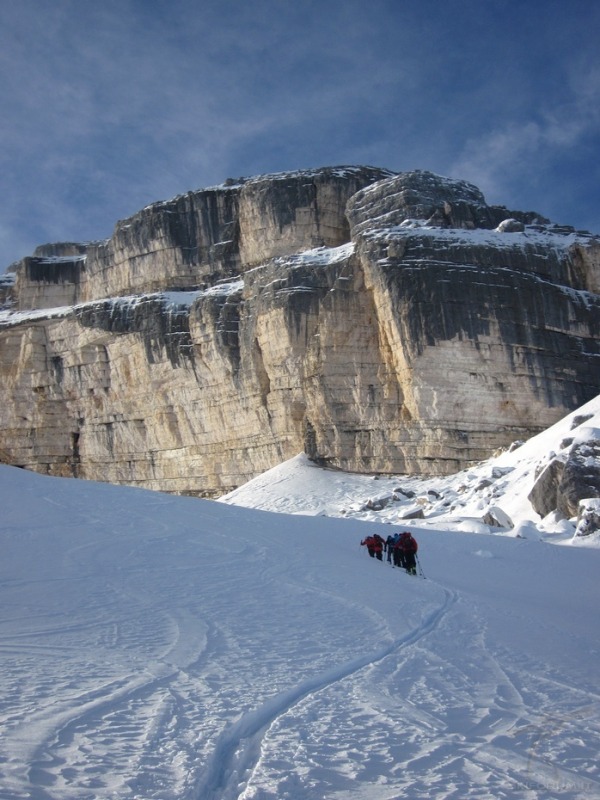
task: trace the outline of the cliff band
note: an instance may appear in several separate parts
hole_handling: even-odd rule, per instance
[[[396,174],[372,167],[338,167],[241,179],[151,205],[118,225],[107,242],[45,245],[12,267],[0,282],[0,460],[37,471],[205,496],[220,495],[303,450],[318,463],[357,472],[449,474],[544,429],[600,392],[600,238],[529,214],[488,205],[476,186],[421,171]]]

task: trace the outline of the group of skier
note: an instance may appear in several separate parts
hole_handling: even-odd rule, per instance
[[[387,553],[387,561],[397,567],[405,569],[408,574],[417,575],[417,558],[418,544],[410,532],[404,531],[394,535],[390,534],[385,540],[378,534],[369,535],[361,542],[361,546],[366,546],[370,557],[383,561],[383,554]]]

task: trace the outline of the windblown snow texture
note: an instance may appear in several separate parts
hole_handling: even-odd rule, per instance
[[[359,543],[368,531],[382,531],[381,522],[268,513],[224,504],[37,475],[2,466],[0,481],[2,559],[0,563],[0,726],[0,783],[2,800],[322,800],[326,798],[506,798],[510,800],[599,798],[600,695],[597,675],[598,537],[555,545],[538,540],[411,527],[420,544],[419,555],[427,575],[425,582],[368,557]],[[320,496],[313,497],[315,509],[322,507],[330,473],[321,471]]]

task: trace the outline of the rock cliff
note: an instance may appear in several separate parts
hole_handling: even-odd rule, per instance
[[[357,472],[447,474],[489,456],[492,451],[538,432],[598,393],[600,384],[600,239],[527,213],[487,205],[481,192],[470,184],[419,171],[399,174],[368,167],[340,167],[235,180],[151,206],[117,224],[112,239],[100,243],[45,246],[14,266],[14,279],[6,278],[4,296],[11,304],[0,316],[0,451],[5,461],[41,471],[207,496],[223,493],[303,450],[317,462]]]

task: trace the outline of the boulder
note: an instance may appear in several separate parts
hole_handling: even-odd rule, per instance
[[[495,230],[502,233],[507,233],[524,232],[525,226],[523,222],[510,218],[504,220],[499,224]]]
[[[498,506],[490,506],[483,518],[483,522],[490,527],[500,528],[509,530],[514,528],[514,524],[509,515]]]
[[[580,500],[578,506],[577,524],[575,532],[575,536],[580,537],[587,536],[596,533],[600,533],[600,499],[596,498]]]
[[[559,507],[559,502],[560,486],[564,470],[564,462],[558,458],[553,458],[543,469],[537,477],[528,498],[531,503],[533,508],[542,518],[554,511]]]

